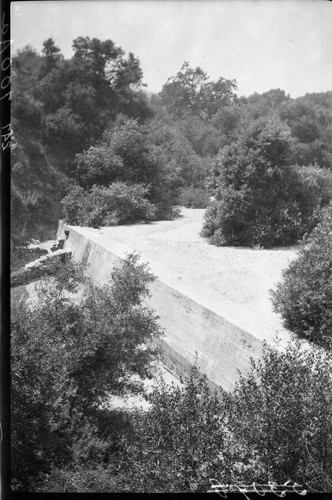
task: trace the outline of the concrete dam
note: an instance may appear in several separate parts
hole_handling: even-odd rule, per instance
[[[175,223],[167,221],[154,224],[141,224],[130,226],[104,227],[97,229],[59,224],[58,236],[65,239],[64,249],[72,251],[72,258],[86,266],[86,273],[97,284],[102,285],[109,282],[114,267],[118,267],[126,256],[135,250],[140,253],[142,262],[148,262],[150,269],[157,279],[150,287],[149,305],[159,317],[159,321],[166,334],[159,340],[162,349],[161,360],[172,373],[179,378],[187,373],[190,366],[196,363],[201,371],[206,374],[211,386],[220,386],[227,391],[232,390],[241,373],[245,374],[250,366],[250,358],[257,359],[261,356],[264,340],[272,344],[277,332],[281,338],[280,349],[292,338],[290,333],[283,329],[279,318],[275,317],[270,321],[272,307],[267,294],[268,286],[281,276],[281,271],[296,254],[292,251],[278,252],[279,273],[266,282],[254,273],[251,280],[255,289],[246,292],[241,304],[237,296],[230,302],[229,293],[243,293],[244,285],[235,273],[234,282],[226,279],[220,287],[220,276],[227,276],[226,271],[230,266],[222,249],[210,245],[198,236],[203,211],[186,211],[183,219]],[[249,249],[239,253],[234,249],[228,249],[238,271],[241,262],[248,266]],[[272,254],[262,252],[255,255],[275,272]],[[200,255],[207,268],[198,259],[190,261],[189,254],[191,248]],[[224,256],[213,263],[212,254]],[[211,276],[215,278],[217,288],[213,291]],[[243,270],[244,284],[250,281]],[[256,291],[264,288],[263,296]],[[177,270],[175,259],[180,259]],[[261,275],[267,274],[264,267]]]

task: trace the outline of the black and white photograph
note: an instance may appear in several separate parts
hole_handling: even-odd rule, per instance
[[[1,150],[10,157],[10,260],[9,380],[10,492],[17,493],[206,493],[213,497],[252,499],[273,494],[285,498],[332,494],[332,2],[321,0],[97,0],[53,1],[15,1],[10,4],[10,42],[2,14],[1,71],[9,68],[10,76],[1,76],[1,106],[10,103],[10,121],[1,120]]]

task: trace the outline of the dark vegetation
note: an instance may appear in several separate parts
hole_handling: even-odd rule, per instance
[[[283,281],[273,293],[273,300],[276,311],[281,313],[286,327],[303,337],[330,349],[332,345],[332,226],[332,203],[323,210],[320,222],[312,232],[305,245],[299,252],[298,258],[283,272]]]
[[[113,271],[111,284],[99,289],[83,278],[82,270],[73,264],[68,264],[57,270],[53,278],[45,278],[39,286],[36,304],[19,303],[13,304],[11,318],[11,381],[12,469],[13,487],[25,490],[32,484],[35,475],[43,472],[47,473],[54,467],[70,464],[74,467],[90,463],[103,463],[114,448],[112,430],[114,426],[111,416],[101,410],[99,406],[109,393],[122,394],[130,385],[130,377],[134,374],[144,378],[150,376],[149,362],[156,356],[156,338],[162,333],[153,313],[142,304],[148,293],[148,285],[155,279],[144,264],[138,264],[138,258],[136,254],[128,256],[121,268]],[[75,293],[83,283],[79,296],[75,298]]]
[[[294,243],[310,232],[317,223],[320,209],[331,200],[332,173],[332,93],[328,92],[292,99],[279,88],[247,97],[238,97],[236,81],[220,78],[214,83],[201,68],[193,68],[186,62],[175,76],[168,79],[159,95],[146,96],[139,60],[132,53],[126,54],[110,40],[102,41],[83,36],[73,40],[73,56],[66,60],[52,39],[45,40],[41,56],[29,45],[13,57],[13,91],[12,122],[15,140],[12,156],[12,236],[14,243],[22,243],[32,238],[43,239],[53,232],[59,217],[64,215],[69,222],[84,224],[120,224],[142,220],[172,219],[178,215],[177,205],[198,208],[208,208],[202,234],[216,245],[274,246]],[[120,199],[124,217],[119,216],[116,207]],[[88,203],[93,202],[95,214],[90,218]]]
[[[107,187],[94,185],[90,190],[85,190],[79,186],[74,186],[62,201],[66,215],[66,219],[69,224],[84,226],[96,226],[103,225],[107,226],[130,223],[140,220],[153,220],[155,216],[155,207],[145,198],[148,188],[138,184],[128,185],[122,182],[116,182]]]
[[[113,225],[178,217],[177,205],[207,209],[202,234],[214,245],[273,246],[305,242],[297,260],[284,272],[284,280],[273,294],[275,309],[282,314],[287,328],[323,347],[306,350],[295,342],[283,354],[267,347],[262,359],[231,393],[214,395],[195,368],[182,388],[160,386],[148,397],[152,408],[145,414],[133,414],[126,426],[121,426],[121,415],[100,407],[110,393],[122,395],[139,388],[131,382],[131,375],[152,376],[150,361],[157,355],[156,341],[161,332],[154,314],[143,304],[153,277],[134,254],[128,257],[122,268],[114,272],[111,283],[102,289],[92,286],[74,264],[63,267],[40,285],[37,304],[13,303],[11,321],[12,480],[16,491],[123,492],[206,491],[213,476],[223,483],[285,481],[290,478],[314,490],[332,490],[331,414],[332,240],[331,208],[332,190],[332,91],[293,99],[279,89],[246,97],[236,97],[236,80],[211,81],[202,69],[184,64],[179,73],[167,81],[159,95],[146,96],[139,61],[131,52],[128,56],[112,42],[80,37],[73,41],[74,55],[66,61],[52,39],[45,41],[42,56],[28,46],[13,57],[12,127],[15,135],[12,151],[12,237],[14,244],[53,237],[58,218],[64,215],[69,223],[84,225]]]
[[[284,482],[290,478],[313,491],[328,491],[332,487],[331,420],[331,354],[318,348],[308,351],[295,342],[282,354],[267,346],[260,362],[253,365],[247,377],[242,377],[232,393],[212,393],[202,375],[194,367],[183,387],[167,386],[161,381],[147,398],[151,407],[146,413],[132,412],[123,424],[123,415],[102,405],[111,393],[121,395],[142,390],[130,377],[135,374],[145,378],[153,374],[149,363],[157,353],[156,340],[162,333],[152,312],[142,304],[153,277],[145,266],[139,263],[137,255],[129,255],[122,267],[114,271],[110,284],[101,289],[84,280],[81,269],[70,263],[58,269],[53,277],[45,278],[39,286],[38,301],[34,304],[14,304],[12,314],[12,390],[12,487],[17,491],[62,492],[206,492],[210,487],[209,478],[217,478],[221,483]]]
[[[202,235],[208,237],[214,245],[259,245],[267,247],[294,243],[311,231],[316,221],[317,212],[332,199],[332,171],[315,166],[301,167],[291,165],[291,135],[284,125],[274,122],[267,123],[263,120],[256,120],[244,130],[239,139],[221,150],[214,162],[211,179],[211,184],[214,188],[215,199],[206,212]]]

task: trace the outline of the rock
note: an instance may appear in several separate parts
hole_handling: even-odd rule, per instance
[[[17,287],[15,286],[25,285],[39,278],[44,275],[54,274],[54,264],[57,262],[64,262],[71,257],[71,251],[60,249],[48,254],[43,256],[38,259],[27,264],[21,270],[15,271],[11,273],[11,287]]]
[[[58,250],[63,248],[64,243],[64,239],[62,238],[57,237],[57,238],[54,243],[51,247],[51,252],[54,252]]]
[[[43,255],[45,255],[49,252],[44,247],[39,244],[33,243],[28,244],[30,245],[24,246],[21,245],[17,246],[12,245],[11,252],[11,270],[15,271],[21,268],[26,264],[37,259]]]

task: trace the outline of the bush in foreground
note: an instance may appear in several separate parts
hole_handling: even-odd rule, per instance
[[[304,248],[300,250],[298,258],[283,272],[283,280],[272,294],[273,302],[276,311],[281,313],[286,327],[299,335],[315,342],[331,348],[332,344],[332,203],[323,212],[321,221],[314,230]]]
[[[31,489],[42,492],[206,492],[211,486],[209,479],[214,478],[222,484],[265,484],[269,481],[284,482],[291,479],[311,491],[330,491],[332,484],[332,455],[331,354],[320,349],[304,350],[299,343],[291,343],[283,353],[266,346],[261,361],[252,363],[248,376],[241,377],[233,393],[212,394],[205,377],[194,368],[182,387],[168,387],[161,381],[148,398],[152,408],[146,413],[138,413],[131,417],[132,433],[123,434],[113,447],[110,443],[110,426],[104,428],[103,439],[98,439],[98,430],[82,426],[81,435],[75,438],[69,431],[65,444],[73,443],[65,460],[53,459],[49,471],[41,470]],[[20,427],[27,429],[33,445],[38,425],[31,428],[29,421],[21,420]],[[54,443],[61,444],[62,428],[54,436]],[[57,409],[67,401],[59,398]],[[36,372],[37,380],[45,376]],[[31,453],[41,451],[32,447]],[[49,415],[54,403],[48,407]],[[30,451],[23,448],[21,453]]]
[[[194,368],[182,388],[160,384],[150,396],[151,410],[133,419],[134,436],[131,440],[125,439],[117,461],[119,465],[120,483],[125,476],[127,490],[139,492],[206,492],[210,487],[209,479],[214,478],[225,484],[250,484],[254,481],[264,485],[273,480],[281,484],[290,479],[310,489],[329,491],[332,485],[332,453],[331,354],[315,348],[309,351],[302,348],[300,343],[290,343],[284,351],[280,352],[266,345],[261,360],[252,364],[248,374],[240,378],[233,393],[213,394],[209,388],[205,378]]]
[[[266,346],[262,358],[257,362],[252,362],[251,370],[245,377],[241,377],[232,396],[231,412],[229,416],[230,428],[236,443],[247,450],[247,464],[256,460],[263,465],[261,477],[255,476],[255,472],[247,466],[250,482],[257,481],[265,484],[269,481],[275,481],[281,484],[290,479],[310,489],[330,492],[332,485],[332,403],[331,398],[332,384],[331,373],[332,361],[331,354],[318,348],[305,349],[299,342],[288,343],[287,348],[281,352]],[[244,459],[242,469],[246,469]]]
[[[107,397],[109,393],[120,394],[124,393],[132,375],[138,375],[144,378],[151,375],[150,363],[156,354],[155,340],[162,333],[153,312],[142,304],[148,293],[148,286],[154,279],[145,264],[138,264],[138,255],[132,254],[127,257],[122,267],[114,270],[110,284],[98,289],[87,282],[80,298],[67,295],[78,291],[78,284],[84,280],[77,267],[70,263],[58,270],[54,278],[46,278],[39,290],[38,302],[13,304],[11,315],[11,401],[12,487],[17,490],[31,490],[34,479],[43,473],[48,475],[52,470],[69,468],[94,469],[104,463],[114,447],[113,436],[113,426],[108,417],[100,409],[100,405]]]

